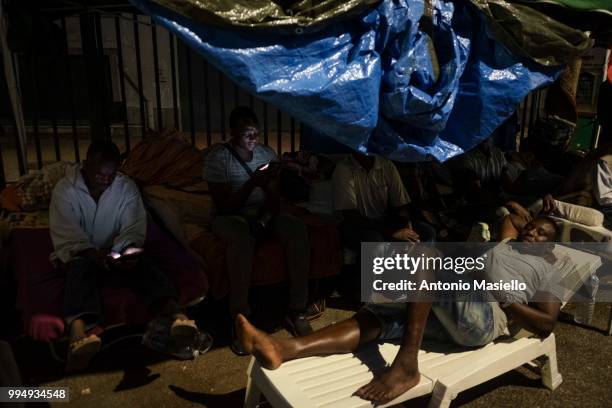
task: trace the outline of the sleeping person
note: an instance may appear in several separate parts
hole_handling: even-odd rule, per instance
[[[358,389],[355,395],[378,404],[384,404],[394,399],[416,385],[420,379],[417,356],[423,336],[439,340],[441,335],[458,344],[465,346],[483,346],[506,332],[508,320],[539,336],[546,337],[552,332],[560,309],[560,299],[548,290],[547,279],[559,272],[554,268],[553,243],[559,235],[557,225],[548,217],[539,217],[518,228],[511,217],[506,217],[502,229],[502,242],[492,249],[484,271],[490,281],[504,277],[520,275],[526,285],[525,293],[500,291],[493,296],[498,302],[470,300],[402,303],[367,304],[351,318],[324,328],[306,336],[289,339],[273,337],[253,327],[244,316],[238,316],[235,325],[243,348],[255,356],[262,366],[271,369],[277,368],[285,361],[317,355],[352,352],[363,345],[382,340],[401,339],[401,346],[391,366],[384,371],[376,374],[371,382]],[[515,240],[520,243],[519,250],[512,247],[510,240]]]

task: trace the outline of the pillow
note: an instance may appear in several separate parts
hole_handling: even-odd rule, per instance
[[[555,216],[575,223],[593,227],[603,226],[604,217],[603,213],[595,209],[583,206],[568,203],[563,201],[555,200],[555,205],[557,209],[554,215]],[[541,210],[543,205],[542,200],[538,200],[528,209],[533,213],[537,213]]]
[[[588,226],[599,226],[603,225],[604,217],[603,213],[595,209],[555,200],[557,210],[556,214],[560,217],[576,223]]]
[[[213,207],[212,198],[207,188],[207,183],[202,182],[182,190],[175,189],[159,185],[150,186],[143,188],[143,194],[148,198],[152,198],[160,200],[164,202],[176,211],[179,219],[182,224],[193,224],[203,226],[209,225],[213,216]]]

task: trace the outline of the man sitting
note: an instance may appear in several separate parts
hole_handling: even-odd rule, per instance
[[[424,222],[411,222],[410,199],[395,165],[388,159],[378,156],[368,156],[354,152],[336,166],[333,176],[334,196],[334,209],[342,214],[343,221],[340,227],[343,242],[349,248],[359,254],[361,242],[381,242],[393,240],[397,241],[428,242],[434,241],[436,233],[432,226]]]
[[[308,233],[305,225],[300,219],[280,211],[280,196],[278,188],[278,177],[279,168],[276,155],[272,149],[259,143],[258,119],[249,107],[237,107],[231,112],[229,120],[231,135],[229,143],[218,145],[205,158],[203,177],[208,183],[215,207],[216,215],[212,222],[212,231],[226,243],[226,256],[230,291],[229,300],[231,317],[249,313],[248,296],[256,241],[268,235],[276,237],[285,248],[289,277],[289,311],[285,320],[295,335],[303,335],[313,331],[306,318],[310,251]],[[233,352],[239,355],[245,355],[235,338],[230,345]]]
[[[500,302],[464,301],[448,301],[382,304],[369,304],[348,320],[329,326],[304,337],[285,339],[272,337],[256,329],[241,315],[236,320],[236,327],[244,349],[253,354],[264,368],[274,369],[289,360],[317,355],[354,352],[360,346],[379,340],[402,339],[398,353],[389,369],[375,375],[372,381],[360,388],[355,395],[378,404],[384,404],[394,399],[416,385],[420,379],[417,356],[424,334],[439,340],[439,334],[445,334],[456,343],[465,346],[482,346],[504,333],[509,319],[521,327],[543,337],[548,336],[553,330],[560,307],[560,301],[548,291],[545,277],[550,277],[557,272],[551,264],[554,258],[551,244],[558,236],[557,227],[551,219],[545,217],[535,218],[518,231],[511,217],[507,217],[502,228],[502,236],[505,241],[516,238],[530,250],[518,252],[504,241],[494,249],[484,272],[492,282],[502,276],[522,276],[527,287],[523,293],[507,292],[496,293],[495,298]],[[430,309],[434,312],[435,319],[428,320]],[[441,326],[443,333],[435,330]]]
[[[117,173],[120,159],[119,149],[111,141],[96,141],[89,146],[86,159],[74,172],[61,180],[53,190],[50,206],[50,231],[54,249],[50,260],[66,272],[64,303],[64,316],[71,335],[66,370],[73,371],[85,368],[95,353],[100,349],[101,339],[94,334],[87,335],[87,331],[96,325],[100,318],[100,287],[108,277],[116,278],[142,295],[152,315],[172,321],[170,333],[179,344],[189,344],[197,332],[196,324],[182,313],[177,302],[177,292],[169,279],[146,255],[143,250],[146,231],[146,214],[137,185],[126,176]]]

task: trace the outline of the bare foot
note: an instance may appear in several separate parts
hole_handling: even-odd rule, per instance
[[[238,314],[235,321],[235,330],[241,347],[244,351],[253,355],[263,367],[270,369],[277,369],[282,363],[282,358],[279,350],[281,346],[277,340],[251,325],[248,321],[242,314]]]
[[[401,367],[393,366],[375,377],[372,381],[358,389],[355,394],[363,399],[371,401],[377,404],[384,404],[393,400],[418,384],[420,380],[420,373],[417,371],[407,370]]]

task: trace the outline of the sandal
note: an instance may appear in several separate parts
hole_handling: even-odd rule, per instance
[[[176,319],[172,324],[170,330],[170,335],[174,340],[177,345],[190,345],[194,340],[199,330],[194,320],[184,319]]]
[[[305,313],[305,317],[308,321],[312,321],[317,319],[321,317],[326,309],[326,304],[325,299],[321,299],[314,302],[307,306]]]
[[[101,339],[94,334],[93,334],[78,340],[74,343],[70,345],[67,357],[66,372],[71,373],[85,369],[89,364],[91,360],[99,351],[101,347]]]

